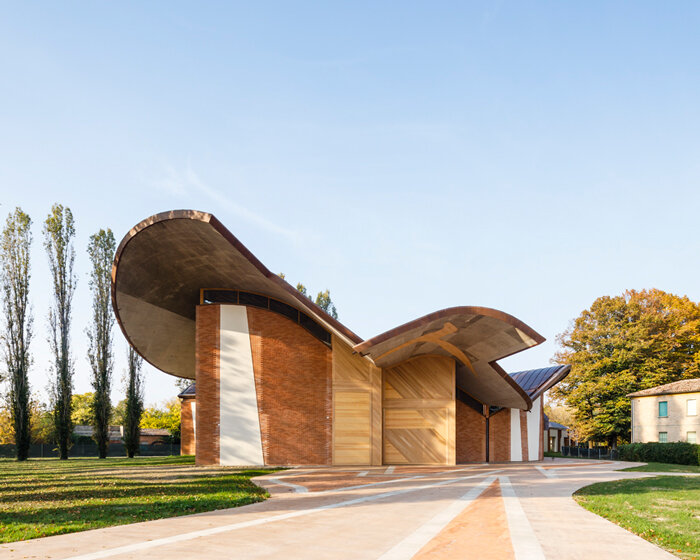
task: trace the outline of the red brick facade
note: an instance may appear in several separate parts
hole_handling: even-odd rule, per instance
[[[482,462],[486,461],[486,420],[483,415],[479,413],[469,406],[458,400],[456,402],[456,461],[458,464],[474,462]]]
[[[220,413],[219,398],[219,363],[220,343],[219,339],[220,321],[220,305],[204,305],[197,307],[196,316],[196,360],[195,364],[196,372],[196,465],[212,465],[219,464],[220,455],[219,446]]]
[[[527,412],[522,410],[520,412],[520,425],[521,437],[522,459],[524,461],[528,461],[529,459],[528,432],[527,427]]]
[[[511,460],[510,453],[510,434],[511,410],[506,408],[492,415],[489,420],[489,461],[494,462],[505,462]]]
[[[248,307],[247,311],[262,437],[264,464],[275,465],[300,464],[331,464],[332,395],[331,391],[332,373],[331,350],[302,327],[281,315],[262,309]]]
[[[192,413],[192,406],[195,401],[195,397],[181,397],[181,435],[180,437],[181,441],[180,445],[181,455],[194,455],[196,450],[195,443],[194,425]]]

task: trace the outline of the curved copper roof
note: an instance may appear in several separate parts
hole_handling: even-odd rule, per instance
[[[158,369],[177,376],[194,379],[195,365],[195,312],[200,300],[200,290],[204,288],[237,289],[268,294],[308,314],[330,331],[351,345],[362,341],[359,337],[278,276],[266,268],[248,249],[211,214],[192,210],[176,210],[150,216],[130,230],[117,249],[112,269],[112,302],[117,320],[126,338],[141,356]]]
[[[141,356],[158,369],[177,376],[193,379],[195,375],[195,312],[200,300],[200,290],[207,288],[241,290],[268,295],[304,312],[355,350],[381,366],[389,366],[412,357],[427,354],[447,355],[456,359],[458,386],[481,402],[491,405],[530,409],[531,401],[527,393],[497,365],[497,360],[540,343],[545,339],[519,320],[503,312],[483,307],[457,307],[435,312],[364,341],[267,268],[211,214],[192,210],[176,210],[158,214],[144,220],[129,231],[118,247],[112,268],[112,301],[117,320],[126,338]]]
[[[402,325],[354,346],[354,350],[371,358],[378,366],[388,367],[417,356],[428,354],[436,354],[451,357],[457,360],[457,386],[481,402],[496,406],[529,409],[532,405],[530,397],[495,361],[544,342],[544,338],[524,323],[512,316],[492,308],[463,306],[450,308],[435,312]]]

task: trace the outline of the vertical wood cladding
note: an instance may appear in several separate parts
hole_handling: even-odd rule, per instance
[[[194,419],[192,415],[192,406],[195,401],[195,399],[191,397],[180,398],[181,404],[181,443],[180,445],[181,455],[194,455],[196,450],[195,444],[194,423]]]
[[[485,417],[470,407],[457,399],[456,406],[456,462],[459,464],[473,462],[482,462],[486,461],[486,441],[485,430],[486,422]]]
[[[280,315],[263,309],[247,307],[248,319],[265,464],[272,465],[305,464],[331,464],[331,382],[332,370],[330,349],[300,326]]]
[[[332,359],[333,381],[333,446],[332,457],[334,465],[381,465],[381,422],[382,414],[381,391],[381,371],[368,360],[352,353],[350,347],[334,336]]]
[[[490,416],[489,422],[489,448],[490,454],[489,461],[494,462],[503,462],[511,460],[510,453],[510,418],[511,414],[509,409],[505,408]]]
[[[219,447],[220,427],[219,386],[219,362],[220,346],[219,339],[220,317],[220,305],[206,305],[196,307],[196,342],[195,357],[196,379],[196,439],[198,443],[196,447],[196,465],[214,465],[219,464],[220,451]]]

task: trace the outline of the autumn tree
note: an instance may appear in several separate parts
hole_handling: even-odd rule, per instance
[[[92,383],[95,394],[93,405],[93,416],[94,424],[93,439],[97,442],[99,458],[106,458],[109,444],[109,422],[111,414],[110,393],[113,364],[112,341],[112,330],[114,319],[111,307],[111,269],[116,247],[114,236],[111,229],[100,229],[97,233],[92,235],[88,247],[88,253],[91,264],[89,285],[92,296],[92,320],[87,330],[89,342],[88,356],[92,371]]]
[[[126,404],[124,416],[124,442],[126,453],[129,458],[133,458],[134,454],[138,452],[140,443],[140,425],[143,412],[143,379],[141,371],[142,363],[142,359],[136,352],[133,347],[129,346],[127,358],[128,369],[127,369]]]
[[[10,388],[9,395],[11,419],[14,430],[14,441],[16,448],[16,458],[21,461],[27,459],[30,445],[30,391],[28,377],[28,372],[31,362],[29,347],[32,336],[32,316],[29,301],[31,227],[31,218],[18,207],[7,218],[0,242],[0,298],[3,312],[2,355],[5,367],[5,373],[9,379]]]
[[[155,407],[150,407],[145,409],[141,418],[140,427],[146,429],[167,429],[174,438],[179,439],[181,430],[181,403],[176,397],[165,402],[163,408]]]
[[[74,241],[75,232],[73,216],[70,209],[59,204],[54,204],[44,224],[44,244],[48,257],[52,281],[53,302],[49,311],[49,344],[53,354],[54,362],[53,366],[55,377],[52,383],[52,392],[55,428],[60,458],[67,459],[72,436],[71,407],[73,365],[70,347],[70,332],[72,317],[72,302],[77,280],[73,269],[75,256]]]
[[[74,426],[79,425],[84,426],[93,425],[93,415],[94,399],[95,395],[94,392],[85,392],[87,393],[73,394],[71,398],[71,421]]]
[[[629,393],[667,383],[697,377],[700,371],[700,306],[687,298],[652,289],[639,291],[630,290],[619,296],[597,298],[590,308],[583,311],[568,329],[557,338],[560,348],[554,359],[557,363],[572,365],[571,374],[553,389],[553,397],[564,400],[573,410],[576,427],[583,439],[607,442],[614,447],[619,439],[630,440],[630,404]]]

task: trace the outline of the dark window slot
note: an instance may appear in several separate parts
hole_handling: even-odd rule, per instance
[[[239,305],[246,305],[261,308],[268,309],[269,305],[269,298],[256,294],[241,291],[239,294]]]

